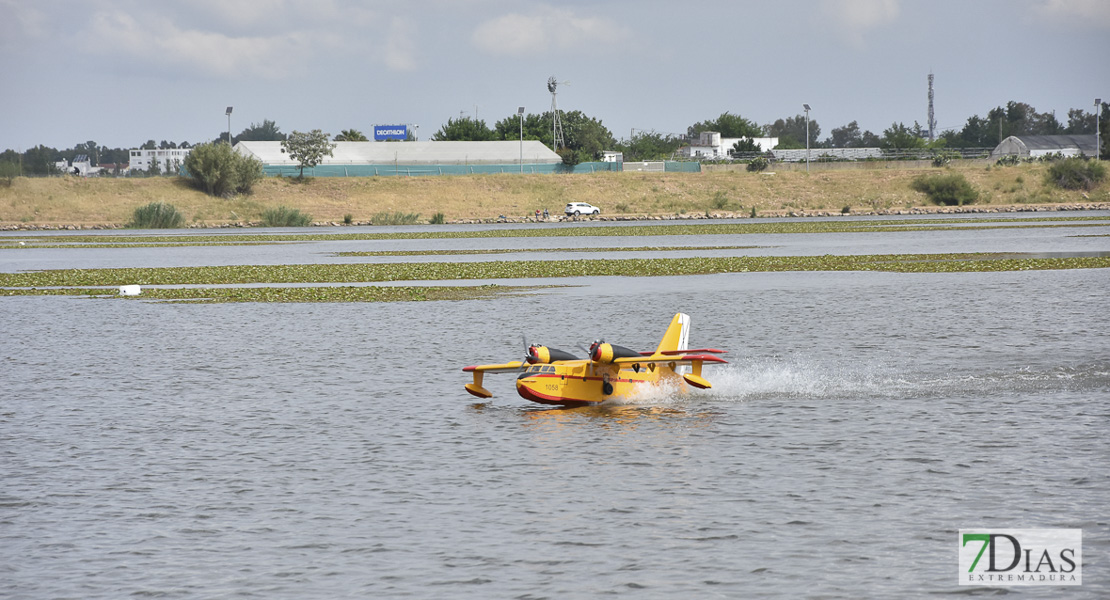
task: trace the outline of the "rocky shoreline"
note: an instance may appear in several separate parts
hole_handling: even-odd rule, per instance
[[[1029,205],[970,206],[949,206],[878,209],[851,211],[846,213],[838,211],[793,209],[760,211],[754,218],[749,212],[718,211],[699,213],[656,215],[606,215],[587,217],[552,216],[546,219],[531,216],[465,219],[451,220],[449,224],[542,223],[625,221],[677,221],[681,220],[782,218],[917,215],[942,215],[1083,211],[1110,210],[1110,203],[1078,203]],[[63,225],[19,224],[0,224],[0,231],[58,231],[111,230],[126,229],[125,224]],[[241,221],[215,224],[192,223],[185,228],[195,229],[263,228],[261,221]],[[350,223],[327,221],[313,222],[312,227],[372,226],[371,221],[354,221]]]

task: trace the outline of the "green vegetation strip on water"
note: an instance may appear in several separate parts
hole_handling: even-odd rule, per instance
[[[119,235],[64,235],[7,237],[0,240],[0,248],[56,247],[53,245],[105,247],[256,244],[286,242],[425,239],[508,238],[537,237],[591,237],[758,234],[896,232],[928,230],[1064,227],[1110,226],[1110,217],[1048,217],[1035,219],[1023,218],[954,218],[856,221],[850,220],[767,222],[715,223],[580,226],[567,227],[561,226],[504,229],[415,231],[411,232],[268,234],[186,235],[129,236]]]
[[[674,251],[694,251],[748,249],[759,248],[759,246],[657,246],[652,247],[644,246],[642,247],[538,247],[514,249],[481,249],[435,250],[391,251],[362,251],[336,252],[334,256],[345,257],[394,256],[453,255],[489,255],[528,252],[586,252],[599,253],[645,251],[653,252]]]
[[[0,288],[116,286],[121,285],[186,285],[387,282],[397,281],[622,276],[667,276],[746,272],[801,271],[881,271],[915,273],[931,273],[1110,268],[1110,257],[1035,258],[1009,254],[965,253],[961,254],[905,254],[899,255],[676,258],[630,259],[499,261],[458,263],[444,262],[414,263],[271,265],[104,269],[75,269],[20,273],[0,273]]]
[[[140,296],[120,296],[111,290],[82,288],[0,290],[0,296],[31,295],[51,295],[84,296],[146,300],[169,300],[193,303],[227,303],[231,302],[290,303],[381,302],[395,302],[487,299],[508,294],[529,293],[548,286],[510,286],[484,285],[447,287],[433,286],[411,287],[389,286],[293,287],[196,288],[145,288]]]

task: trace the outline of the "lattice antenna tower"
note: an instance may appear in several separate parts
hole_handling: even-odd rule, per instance
[[[930,142],[935,141],[936,120],[934,114],[934,76],[931,71],[928,76],[928,130]]]
[[[553,151],[565,146],[562,128],[562,122],[557,105],[557,90],[558,82],[554,76],[548,78],[547,86],[552,98],[551,110],[553,117]]]

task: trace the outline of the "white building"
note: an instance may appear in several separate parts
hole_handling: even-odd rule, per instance
[[[750,140],[758,147],[760,152],[765,152],[777,146],[780,138],[774,137],[748,138],[723,138],[719,132],[704,131],[699,134],[699,141],[679,150],[686,158],[708,160],[718,160],[730,158],[733,145],[742,140]]]
[[[177,149],[130,149],[130,160],[129,171],[148,171],[153,161],[157,161],[160,173],[175,172],[184,164],[185,159],[191,151],[191,148],[181,148]]]

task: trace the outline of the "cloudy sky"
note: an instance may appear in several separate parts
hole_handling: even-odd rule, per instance
[[[1094,97],[1110,99],[1110,0],[692,0],[682,3],[653,0],[391,0],[53,0],[0,0],[0,46],[6,61],[0,72],[0,148],[24,149],[40,144],[66,149],[89,139],[111,147],[134,147],[149,139],[197,142],[211,140],[227,128],[225,106],[233,105],[232,131],[271,118],[286,132],[319,128],[334,134],[353,127],[369,134],[374,124],[417,124],[417,136],[426,140],[451,117],[476,115],[490,124],[515,112],[518,105],[538,114],[551,106],[545,81],[554,74],[560,82],[559,107],[601,119],[617,138],[627,138],[633,129],[682,134],[689,125],[729,111],[763,124],[799,113],[808,102],[824,136],[852,120],[879,134],[894,121],[927,123],[927,74],[935,73],[935,114],[940,128],[961,128],[968,117],[1015,99],[1065,119],[1069,107],[1093,111]]]

